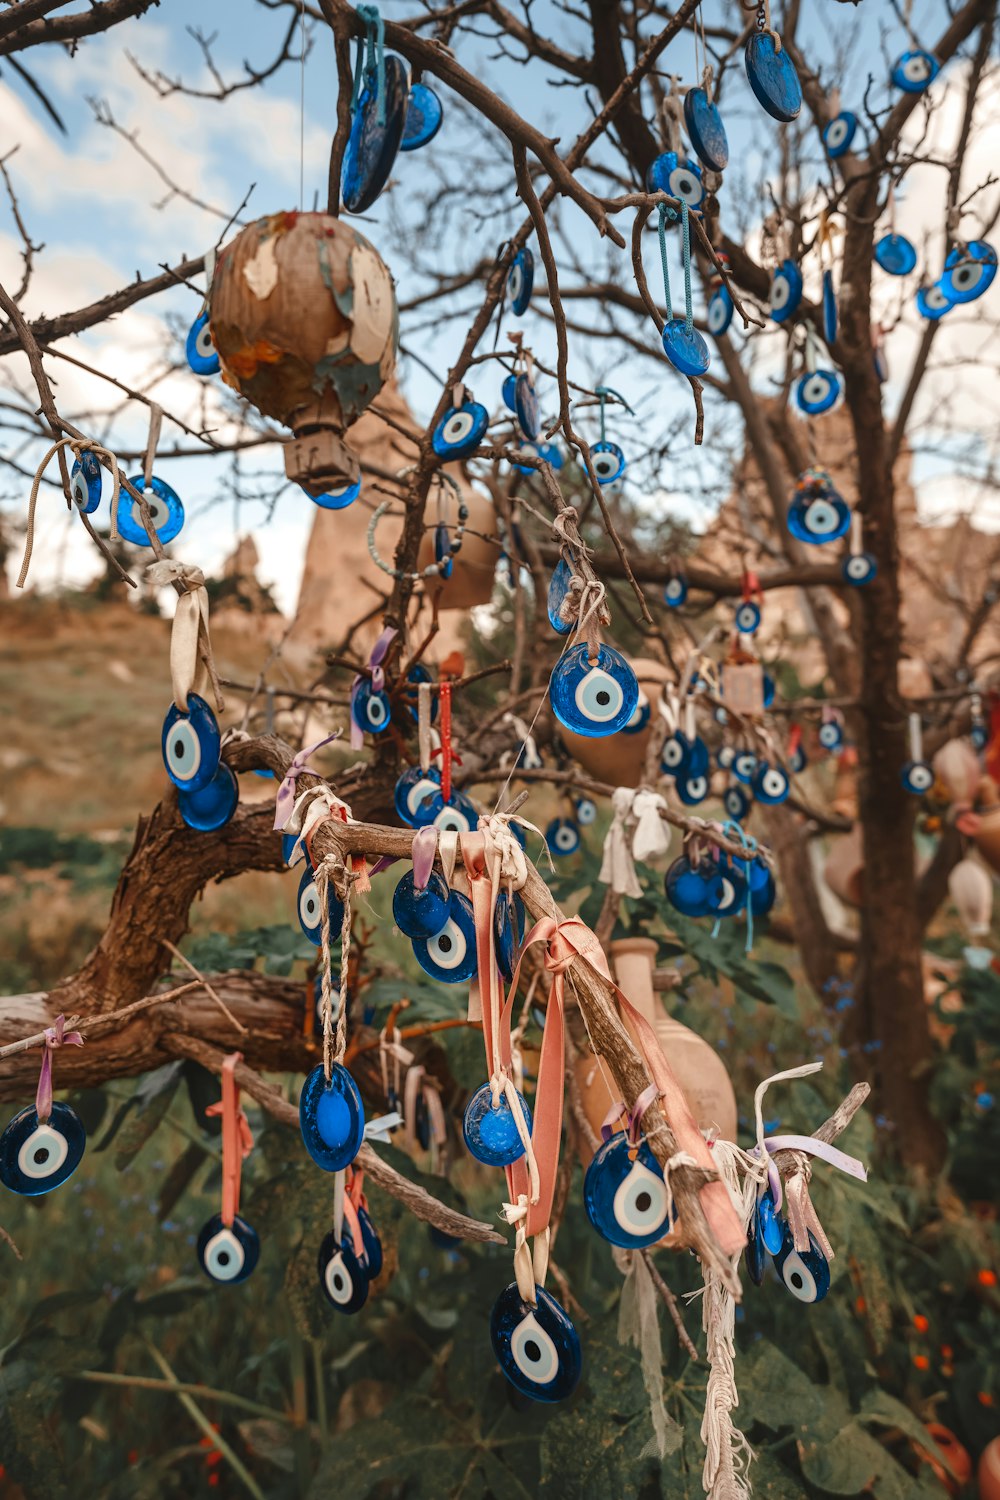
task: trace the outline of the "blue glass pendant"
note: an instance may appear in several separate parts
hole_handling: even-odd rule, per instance
[[[799,540],[817,545],[824,545],[839,539],[846,534],[850,526],[850,509],[840,495],[833,487],[828,475],[822,478],[803,480],[788,510],[787,523],[789,532]]]
[[[352,214],[362,213],[374,204],[389,178],[404,132],[408,107],[410,68],[401,58],[393,54],[386,54],[384,60],[384,88],[380,102],[377,69],[367,70],[355,112],[343,166],[342,193],[344,206]]]
[[[715,864],[715,877],[710,883],[709,912],[721,918],[731,917],[746,908],[748,883],[745,876],[728,856],[721,854]]]
[[[991,286],[996,275],[998,258],[995,250],[985,241],[974,241],[963,247],[952,249],[945,261],[945,268],[938,284],[942,292],[951,302],[963,304],[976,300]]]
[[[927,793],[933,785],[935,779],[933,769],[928,763],[921,761],[908,761],[903,767],[901,773],[901,780],[904,790],[913,795],[921,796]]]
[[[773,873],[760,859],[750,861],[733,861],[746,876],[750,890],[750,907],[754,916],[765,916],[772,908],[776,899],[777,891]]]
[[[800,114],[802,102],[801,88],[795,67],[786,49],[776,50],[775,41],[769,33],[761,31],[751,35],[745,50],[745,65],[749,83],[760,104],[774,119],[788,124]]]
[[[877,562],[873,555],[867,552],[851,554],[844,558],[841,567],[842,576],[847,583],[855,587],[862,587],[870,583],[877,573]]]
[[[499,1296],[492,1309],[490,1323],[491,1343],[502,1372],[507,1379],[522,1395],[546,1403],[562,1400],[572,1394],[580,1378],[582,1363],[579,1339],[573,1324],[558,1302],[540,1286],[535,1286],[536,1304],[534,1308],[522,1300],[517,1284],[513,1281]]]
[[[494,1107],[490,1083],[485,1083],[477,1089],[468,1102],[463,1121],[463,1135],[470,1154],[480,1162],[493,1166],[506,1166],[519,1159],[525,1152],[509,1102],[502,1093]],[[532,1127],[532,1114],[519,1091],[518,1094],[529,1135]]]
[[[161,735],[161,749],[164,766],[171,781],[182,791],[196,791],[208,785],[214,777],[219,764],[221,737],[215,715],[206,701],[196,693],[188,696],[188,712],[184,713],[173,704],[164,719]]]
[[[414,722],[419,722],[419,688],[421,684],[433,684],[433,677],[427,667],[418,662],[408,671],[403,696],[409,713]],[[438,695],[432,692],[430,706],[431,721],[436,722],[438,715]]]
[[[186,825],[198,831],[214,831],[227,825],[231,820],[238,804],[239,792],[237,779],[228,765],[221,760],[211,781],[198,790],[178,790],[178,808]]]
[[[810,1249],[800,1253],[795,1250],[790,1227],[786,1225],[782,1244],[774,1259],[779,1278],[797,1300],[811,1304],[821,1300],[828,1294],[830,1283],[829,1265],[812,1233],[809,1231]]]
[[[321,904],[313,870],[308,861],[300,880],[297,896],[297,909],[300,926],[304,934],[314,946],[320,947],[322,942]],[[344,914],[343,904],[337,896],[333,881],[329,879],[327,888],[329,915],[330,944],[339,941]]]
[[[757,757],[752,751],[744,750],[736,754],[733,759],[731,768],[734,775],[742,784],[749,786],[752,782],[757,766]]]
[[[742,822],[747,815],[751,805],[750,800],[739,786],[734,785],[727,788],[723,799],[726,812],[730,819],[737,822]]]
[[[83,1157],[86,1144],[86,1132],[77,1114],[70,1106],[54,1101],[48,1122],[40,1123],[35,1105],[27,1106],[11,1119],[0,1137],[0,1182],[11,1191],[26,1197],[41,1196],[61,1186],[75,1171]]]
[[[433,432],[432,447],[437,455],[449,460],[459,460],[469,457],[478,449],[487,430],[489,419],[486,408],[479,403],[469,400],[460,407],[451,407],[443,416]]]
[[[903,53],[897,60],[892,69],[891,78],[895,86],[908,93],[922,93],[936,77],[940,67],[938,60],[930,53],[921,49],[914,49]]]
[[[349,1315],[358,1312],[367,1300],[370,1279],[368,1270],[355,1253],[351,1232],[345,1224],[339,1247],[332,1231],[324,1238],[318,1253],[317,1268],[321,1291],[334,1310]]]
[[[437,804],[440,808],[440,772],[435,766],[424,770],[419,766],[414,766],[403,772],[397,780],[394,792],[394,805],[397,814],[404,823],[412,827],[418,827],[433,821],[432,799],[437,798]]]
[[[687,204],[690,210],[698,212],[704,200],[705,192],[700,169],[694,161],[681,157],[674,151],[667,151],[656,157],[649,167],[646,174],[648,191],[665,193]]]
[[[326,1082],[323,1066],[318,1064],[307,1076],[299,1099],[299,1120],[302,1137],[307,1150],[318,1166],[329,1173],[342,1170],[352,1163],[362,1143],[365,1123],[364,1109],[359,1091],[351,1075],[343,1065],[335,1062],[332,1066],[330,1082]]]
[[[651,708],[649,701],[645,693],[640,689],[638,702],[632,716],[623,728],[622,733],[629,734],[639,733],[646,728],[650,720]]]
[[[132,476],[129,482],[146,500],[151,516],[153,528],[161,543],[166,544],[174,539],[182,529],[184,521],[184,509],[180,498],[172,488],[154,475],[151,481],[151,494],[147,496],[144,476]],[[117,516],[118,531],[123,540],[138,546],[150,546],[149,538],[143,524],[138,503],[122,487],[119,494]]]
[[[554,631],[562,635],[571,633],[574,622],[561,619],[559,611],[561,606],[568,593],[572,577],[572,569],[566,560],[561,558],[555,567],[549,586],[547,598],[547,609],[549,621]]]
[[[220,371],[220,360],[212,338],[207,311],[202,311],[191,326],[186,339],[186,355],[189,366],[194,373],[200,376],[212,376]]]
[[[91,514],[98,508],[102,493],[102,477],[100,464],[93,452],[86,450],[73,462],[70,478],[71,497],[75,505],[82,513]]]
[[[680,608],[686,600],[688,591],[687,579],[682,575],[674,575],[668,581],[664,589],[664,602],[671,608]]]
[[[618,1133],[599,1147],[586,1171],[584,1183],[584,1204],[588,1218],[596,1231],[611,1243],[622,1248],[638,1249],[653,1245],[670,1231],[671,1220],[668,1210],[668,1194],[662,1171],[648,1145],[644,1141],[635,1149],[625,1133]]]
[[[285,865],[289,868],[307,858],[304,846],[299,845],[298,858],[294,858],[295,850],[299,840],[299,835],[292,833],[282,833],[282,858]]]
[[[681,802],[689,806],[697,805],[705,800],[710,790],[709,778],[704,774],[694,774],[686,773],[676,778],[675,789]]]
[[[403,934],[411,939],[433,937],[445,927],[449,914],[449,889],[441,875],[432,869],[427,886],[421,889],[416,886],[414,873],[411,869],[401,877],[394,891],[392,909],[395,924]]]
[[[374,1280],[380,1275],[383,1267],[383,1252],[381,1242],[374,1224],[367,1210],[363,1204],[356,1209],[364,1248],[365,1267],[369,1280]]]
[[[728,331],[734,314],[734,306],[731,295],[725,285],[721,285],[713,294],[709,302],[707,314],[707,324],[709,332],[715,337],[719,337]]]
[[[954,304],[943,288],[940,282],[928,286],[921,286],[916,295],[916,300],[918,311],[922,317],[929,321],[937,321],[952,309]]]
[[[567,728],[586,737],[597,738],[617,733],[630,720],[638,701],[639,689],[634,672],[620,653],[605,644],[599,645],[597,659],[592,665],[588,658],[589,645],[582,643],[568,650],[553,668],[549,685],[550,700],[555,717]]]
[[[575,806],[577,822],[582,826],[590,826],[596,822],[598,810],[596,804],[589,798],[582,797],[576,801]]]
[[[838,311],[837,300],[832,270],[825,270],[823,274],[822,291],[822,309],[824,338],[828,346],[833,344],[836,340],[838,328]]]
[[[688,89],[684,96],[684,115],[691,143],[701,162],[712,171],[723,172],[729,161],[729,147],[726,133],[720,112],[703,87],[699,86]]]
[[[833,369],[817,369],[803,374],[796,386],[795,397],[797,405],[806,415],[818,415],[830,410],[836,403],[839,398],[841,389],[839,378]]]
[[[808,763],[806,753],[803,746],[800,742],[794,750],[789,753],[788,758],[788,763],[792,772],[797,775],[803,771]]]
[[[539,405],[533,384],[527,374],[522,373],[517,377],[515,391],[515,410],[524,436],[530,441],[538,439],[541,428]]]
[[[873,350],[872,357],[876,376],[880,384],[884,384],[888,380],[889,374],[888,365],[884,347],[879,343]]]
[[[787,800],[791,790],[788,776],[780,766],[760,761],[754,776],[753,787],[756,800],[764,805],[777,805]]]
[[[435,91],[421,82],[417,82],[409,89],[404,130],[399,150],[406,152],[418,149],[431,141],[439,130],[443,119],[443,107]]]
[[[550,852],[557,857],[563,857],[573,854],[578,850],[581,840],[580,830],[574,819],[564,818],[555,818],[548,823],[545,832],[545,839]]]
[[[320,495],[314,495],[302,485],[304,492],[313,503],[321,508],[336,511],[348,508],[360,495],[362,483],[360,478],[354,481],[346,479],[332,485]]]
[[[665,739],[661,754],[661,769],[665,775],[679,777],[687,774],[693,744],[679,728]]]
[[[879,266],[889,274],[896,276],[904,276],[910,273],[916,265],[917,255],[915,248],[907,238],[898,234],[890,233],[881,237],[874,247],[874,257]]]
[[[757,1215],[753,1214],[747,1242],[744,1252],[744,1260],[748,1274],[754,1285],[759,1286],[763,1283],[766,1265],[766,1253],[760,1233]]]
[[[712,895],[709,878],[710,871],[707,863],[694,867],[686,855],[682,855],[671,864],[665,875],[665,890],[667,898],[676,909],[686,916],[698,917],[708,915]]]
[[[732,767],[736,754],[734,746],[723,743],[716,753],[716,762],[719,768],[724,770],[728,770]]]
[[[453,556],[451,552],[451,540],[447,525],[440,521],[434,528],[434,544],[435,560],[439,565],[439,576],[443,579],[449,578],[453,570]]]
[[[497,963],[501,973],[508,980],[512,979],[523,932],[524,916],[523,902],[517,894],[511,895],[502,889],[498,894],[494,914],[494,946]]]
[[[429,804],[432,815],[425,820],[441,831],[454,831],[460,834],[475,831],[478,825],[479,815],[475,807],[469,799],[459,792],[453,792],[450,800],[446,805],[438,792]]]
[[[851,111],[842,111],[829,122],[822,132],[822,139],[826,150],[831,159],[838,159],[850,150],[857,128],[857,118]]]
[[[774,702],[776,691],[776,687],[773,676],[766,672],[762,672],[762,698],[765,709],[769,708]]]
[[[761,611],[759,606],[751,600],[743,600],[736,610],[734,617],[735,628],[742,634],[754,634],[761,624]]]
[[[682,318],[674,318],[665,324],[661,337],[664,351],[669,360],[679,372],[688,376],[701,376],[710,368],[711,359],[707,344],[699,331],[695,327],[688,328]]]
[[[534,277],[534,257],[530,248],[525,247],[517,252],[508,274],[507,291],[514,314],[519,317],[524,314],[530,303]]]
[[[552,442],[523,443],[519,452],[526,455],[535,457],[544,461],[555,471],[561,470],[564,465],[563,455],[558,445]],[[520,473],[533,474],[538,471],[530,464],[513,464],[514,469]]]
[[[224,1224],[220,1214],[211,1217],[202,1228],[197,1241],[197,1257],[202,1270],[214,1281],[221,1284],[235,1284],[248,1278],[257,1265],[260,1251],[259,1238],[255,1229],[239,1216],[235,1214],[231,1227]]]
[[[762,1242],[766,1250],[773,1256],[778,1254],[781,1249],[786,1229],[786,1220],[776,1212],[771,1189],[767,1186],[759,1196],[756,1207],[756,1216]]]
[[[511,412],[516,412],[516,402],[515,398],[517,377],[515,374],[510,374],[505,377],[502,387],[502,398],[504,403]]]
[[[427,974],[443,983],[453,984],[470,980],[477,972],[477,958],[475,925],[471,901],[463,894],[454,890],[450,892],[448,921],[434,937],[413,939],[413,950],[418,962]]]
[[[602,486],[615,482],[625,472],[626,460],[622,449],[616,444],[606,441],[599,441],[591,446],[591,459],[598,483]]]
[[[839,750],[843,741],[843,736],[840,724],[835,720],[828,720],[821,724],[818,733],[818,739],[821,746],[829,752]]]
[[[772,320],[780,324],[793,317],[801,301],[803,286],[801,272],[793,260],[786,258],[775,271],[772,277],[770,296],[770,309]]]
[[[383,733],[388,727],[391,719],[391,708],[388,695],[384,690],[376,690],[370,679],[364,679],[357,686],[352,696],[351,711],[355,723],[365,732],[373,734]]]

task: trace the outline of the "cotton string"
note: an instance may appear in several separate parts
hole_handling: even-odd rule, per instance
[[[225,707],[214,661],[209,630],[209,601],[204,575],[199,568],[169,559],[161,559],[147,567],[146,575],[155,588],[160,588],[172,583],[184,584],[184,590],[179,596],[171,630],[170,663],[174,703],[181,712],[187,712],[189,695],[193,692],[205,697],[211,684],[218,711]]]
[[[323,1024],[323,1065],[327,1082],[331,1079],[333,1062],[341,1064],[346,1051],[347,1029],[348,973],[350,946],[352,878],[348,875],[345,886],[341,932],[341,952],[336,1033],[334,1038],[331,963],[331,937],[329,903],[329,887],[332,872],[344,870],[342,863],[335,856],[326,856],[316,868],[316,887],[321,909],[321,1004]]]
[[[64,448],[69,448],[78,460],[84,452],[92,452],[112,475],[111,522],[110,539],[117,540],[117,508],[120,489],[120,478],[117,460],[114,454],[96,441],[71,437],[64,437],[55,441],[43,456],[36,468],[29,497],[25,547],[21,568],[17,580],[17,588],[23,588],[26,579],[33,551],[35,514],[40,485],[46,469],[54,456]],[[73,510],[72,500],[67,496],[68,509]]]

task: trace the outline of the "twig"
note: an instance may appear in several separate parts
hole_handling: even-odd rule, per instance
[[[649,1250],[645,1249],[639,1252],[644,1260],[654,1285],[662,1297],[677,1331],[680,1342],[693,1361],[698,1362],[697,1350],[686,1330],[677,1302],[671,1290],[659,1272]]]
[[[166,947],[176,959],[197,978],[208,994],[235,1028],[244,1035],[249,1029],[240,1022],[222,998],[196,967],[176,946],[173,942],[163,936],[155,938],[162,946]],[[155,933],[149,935],[155,937]]]
[[[83,1035],[106,1025],[116,1024],[150,1007],[172,1001],[184,994],[199,988],[209,988],[200,977],[197,981],[192,981],[174,989],[140,999],[117,1011],[81,1018],[72,1015],[66,1019],[66,1029],[79,1030]],[[0,1059],[20,1053],[43,1044],[47,1038],[44,1030],[0,1048]]]

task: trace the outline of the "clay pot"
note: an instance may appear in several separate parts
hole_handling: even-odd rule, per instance
[[[905,698],[920,698],[929,696],[933,691],[933,681],[925,662],[918,658],[903,658],[898,662],[897,679],[899,694]]]
[[[949,876],[949,893],[968,935],[973,938],[980,937],[989,932],[993,903],[993,888],[991,878],[981,865],[971,859],[963,859],[954,867]]]
[[[974,800],[981,775],[978,758],[967,740],[954,739],[949,741],[934,755],[932,763],[935,775],[946,787],[953,803],[971,804]]]
[[[987,1444],[980,1457],[977,1473],[979,1500],[1000,1500],[1000,1437],[996,1437]]]
[[[484,538],[496,535],[496,519],[492,503],[475,489],[463,485],[461,500],[470,509],[461,549],[455,557],[451,576],[441,584],[440,609],[467,609],[491,602],[499,549]],[[420,570],[434,562],[433,530],[439,519],[445,523],[453,535],[458,522],[457,512],[460,501],[448,484],[441,487],[439,504],[437,488],[432,489],[425,511],[425,531],[419,551],[416,565]],[[423,585],[428,592],[439,587],[433,579]],[[461,484],[461,475],[456,472],[454,478]]]
[[[825,882],[838,898],[846,905],[859,909],[863,899],[863,882],[864,866],[861,829],[857,826],[848,834],[833,841],[824,866],[823,874]]]
[[[651,705],[650,723],[642,730],[631,734],[622,732],[602,738],[586,738],[560,726],[560,735],[569,752],[588,775],[613,786],[637,787],[641,780],[650,736],[657,711],[655,706],[663,685],[672,679],[669,670],[655,659],[635,658],[629,662],[636,674],[641,692],[645,693]]]
[[[263,413],[291,427],[296,437],[286,450],[286,473],[316,495],[337,481],[357,478],[358,462],[342,439],[344,430],[363,412],[394,371],[398,342],[398,310],[390,271],[371,244],[347,222],[316,213],[277,213],[246,226],[217,256],[210,297],[210,328],[226,381]]]

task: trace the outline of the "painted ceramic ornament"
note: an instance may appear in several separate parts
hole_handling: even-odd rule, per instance
[[[213,341],[207,311],[202,311],[191,326],[186,338],[185,352],[188,363],[193,373],[203,377],[212,376],[220,371],[220,360]]]
[[[334,481],[321,494],[314,494],[306,487],[302,486],[305,493],[312,502],[323,509],[338,511],[348,508],[359,497],[361,490],[361,479],[354,480],[346,479],[339,481]]]
[[[654,1244],[669,1232],[671,1224],[667,1191],[662,1172],[650,1148],[644,1141],[635,1147],[626,1133],[617,1133],[601,1145],[588,1166],[584,1181],[584,1204],[588,1219],[596,1231],[609,1242],[622,1248],[641,1249]]]
[[[734,617],[735,628],[742,634],[755,634],[761,623],[761,608],[753,601],[745,598],[736,609]]]
[[[260,1242],[256,1230],[239,1215],[234,1215],[232,1224],[227,1227],[219,1213],[207,1220],[199,1235],[196,1248],[198,1261],[203,1271],[214,1281],[221,1284],[235,1284],[246,1280],[256,1267],[260,1252]]]
[[[922,49],[914,49],[905,52],[896,60],[891,73],[892,82],[898,88],[908,93],[923,93],[940,71],[940,64],[933,54]]]
[[[52,1104],[49,1120],[39,1121],[36,1105],[27,1106],[11,1119],[0,1137],[0,1182],[11,1191],[25,1197],[38,1197],[56,1189],[68,1180],[82,1160],[86,1145],[86,1132],[77,1114],[69,1105],[57,1101]]]
[[[874,247],[874,257],[881,269],[894,276],[906,276],[916,267],[917,253],[915,248],[905,236],[894,233],[887,233],[878,240]]]
[[[787,51],[783,46],[779,51],[773,35],[761,30],[751,35],[745,50],[745,65],[749,83],[760,104],[775,119],[783,123],[789,123],[797,117],[801,110],[802,94],[797,72]]]
[[[517,252],[508,274],[507,287],[507,294],[510,299],[512,310],[516,316],[520,317],[527,311],[531,299],[534,277],[534,257],[530,248],[524,247]]]
[[[949,312],[955,304],[939,282],[932,285],[920,287],[916,295],[917,310],[926,321],[937,321]]]
[[[412,939],[434,937],[445,925],[449,916],[449,889],[441,875],[432,869],[427,885],[422,888],[417,887],[415,873],[411,870],[405,873],[398,882],[393,895],[392,910],[394,923],[404,935]]]
[[[297,913],[302,932],[314,946],[320,947],[322,942],[321,903],[314,873],[311,866],[307,863],[300,880],[297,896]],[[332,879],[327,887],[330,939],[331,943],[339,940],[344,914],[343,903],[339,900]]]
[[[394,792],[394,804],[397,815],[409,826],[418,827],[433,821],[433,814],[430,809],[431,799],[437,797],[440,805],[440,772],[435,766],[424,770],[419,766],[414,766],[403,772],[397,780]]]
[[[831,753],[840,750],[843,742],[843,734],[840,724],[835,720],[827,720],[819,727],[818,738],[821,747]]]
[[[579,849],[581,840],[580,828],[572,818],[555,818],[548,823],[545,832],[545,840],[550,852],[557,857],[565,857],[574,853]]]
[[[710,333],[717,338],[726,333],[730,327],[734,313],[734,304],[727,287],[723,284],[718,287],[710,299],[707,312],[707,326]]]
[[[160,542],[165,545],[176,538],[183,526],[185,518],[183,504],[174,490],[157,476],[152,476],[149,494],[143,475],[130,477],[130,482],[134,489],[144,496],[150,513],[153,528]],[[142,520],[139,504],[122,486],[119,493],[117,519],[119,533],[123,540],[137,546],[151,546],[150,540]]]
[[[687,855],[682,855],[672,862],[665,875],[665,893],[671,904],[685,916],[700,917],[708,914],[712,898],[711,879],[713,873],[707,861],[694,865]]]
[[[432,438],[432,446],[435,453],[446,460],[460,460],[469,457],[479,448],[488,428],[489,418],[486,408],[476,401],[466,399],[461,406],[449,408],[436,426]]]
[[[751,803],[749,798],[740,786],[734,785],[727,788],[723,798],[724,805],[727,815],[731,820],[742,823],[750,809]]]
[[[439,97],[433,89],[420,81],[412,85],[408,94],[404,129],[399,149],[404,152],[416,150],[429,143],[435,136],[440,128],[443,118],[443,108]]]
[[[597,659],[592,664],[588,657],[589,647],[585,641],[565,652],[553,669],[549,685],[550,700],[555,717],[567,728],[587,738],[597,738],[617,733],[630,720],[638,702],[639,688],[634,672],[620,653],[603,643],[598,646]]]
[[[745,876],[728,856],[721,854],[715,864],[715,879],[710,882],[709,913],[721,918],[733,916],[745,909],[748,884]]]
[[[756,754],[748,750],[741,750],[734,757],[731,768],[733,774],[741,784],[751,786],[759,762]]]
[[[208,703],[199,694],[191,693],[188,697],[188,710],[185,714],[173,704],[165,717],[161,733],[161,750],[164,766],[169,778],[181,791],[197,791],[207,786],[213,779],[219,764],[221,749],[221,736],[215,715]]]
[[[100,462],[92,451],[84,450],[73,463],[70,476],[70,486],[72,501],[80,512],[91,515],[99,506],[102,493],[102,477]]]
[[[591,459],[598,482],[602,487],[616,481],[624,472],[626,465],[625,455],[618,445],[609,441],[599,441],[591,446]]]
[[[450,894],[448,919],[440,931],[432,937],[413,939],[413,951],[418,962],[427,974],[443,983],[452,984],[470,981],[477,971],[476,933],[472,905],[468,897],[453,889]]]
[[[689,158],[685,159],[674,151],[668,151],[656,157],[647,170],[647,190],[652,193],[662,192],[687,204],[690,210],[698,212],[704,200],[705,193],[700,167]]]
[[[527,373],[517,375],[515,390],[515,411],[524,436],[530,441],[538,439],[541,428],[541,420],[538,399],[532,382]]]
[[[824,338],[828,346],[833,344],[837,338],[838,324],[838,309],[836,293],[832,271],[828,269],[823,272],[822,293],[822,309]]]
[[[692,146],[703,164],[712,171],[724,172],[729,160],[729,145],[723,122],[717,106],[709,97],[703,86],[688,88],[684,96],[684,116]]]
[[[339,1313],[350,1315],[360,1311],[367,1299],[370,1279],[368,1270],[356,1254],[351,1233],[345,1223],[339,1246],[332,1231],[325,1237],[318,1252],[317,1269],[321,1291],[332,1308]]]
[[[493,926],[495,955],[499,969],[506,979],[512,979],[523,932],[524,922],[524,909],[522,900],[518,895],[501,890],[498,894],[494,912]]]
[[[502,1372],[507,1379],[522,1395],[546,1403],[562,1400],[572,1394],[579,1381],[582,1365],[579,1339],[573,1324],[559,1303],[539,1285],[535,1286],[536,1306],[523,1302],[517,1283],[513,1282],[500,1294],[492,1309],[490,1323],[491,1343]]]
[[[650,721],[651,711],[649,700],[644,691],[640,688],[638,702],[632,716],[620,732],[627,734],[639,733],[646,728]]]
[[[686,600],[688,592],[688,584],[684,574],[674,574],[667,582],[664,589],[664,602],[671,608],[676,609],[682,607]]]
[[[932,768],[927,762],[920,760],[911,760],[904,765],[901,771],[901,780],[904,790],[913,795],[922,796],[930,790],[934,782],[934,773]]]
[[[463,1123],[463,1135],[468,1150],[475,1159],[486,1165],[501,1166],[509,1165],[524,1155],[524,1147],[510,1103],[502,1092],[494,1104],[491,1085],[485,1082],[473,1094],[466,1108]],[[523,1097],[518,1091],[517,1097],[523,1112],[523,1117],[529,1136],[532,1128],[532,1115]]]
[[[388,694],[383,690],[376,689],[370,679],[364,679],[357,684],[352,694],[351,705],[351,715],[354,721],[364,733],[379,734],[387,731],[391,718],[391,709]]]
[[[851,111],[841,111],[827,124],[822,133],[822,141],[830,159],[838,159],[847,153],[851,148],[858,124],[856,116]]]
[[[193,790],[179,790],[177,795],[178,809],[186,825],[201,832],[215,831],[225,826],[231,821],[239,801],[239,790],[236,776],[225,762],[220,761],[211,781],[201,788]]]
[[[679,372],[690,377],[697,377],[706,373],[711,363],[711,356],[704,338],[696,328],[688,326],[684,318],[678,317],[666,321],[661,337],[662,345],[667,357]]]
[[[792,318],[797,310],[801,301],[803,286],[801,273],[796,263],[790,259],[785,259],[773,273],[770,292],[770,311],[772,320],[780,324]]]
[[[786,1223],[781,1247],[773,1258],[779,1278],[787,1289],[798,1301],[810,1304],[820,1301],[828,1294],[830,1283],[829,1265],[813,1234],[809,1232],[810,1249],[802,1252],[795,1251],[791,1228]]]
[[[363,1139],[365,1120],[363,1104],[357,1086],[344,1064],[333,1062],[328,1084],[322,1064],[315,1067],[307,1076],[299,1099],[299,1121],[303,1141],[310,1156],[324,1170],[330,1172],[342,1171],[354,1161]]]
[[[688,806],[697,805],[706,799],[710,790],[710,782],[708,776],[703,773],[691,773],[687,771],[677,777],[675,781],[675,790],[681,802]]]
[[[803,374],[797,383],[795,391],[795,399],[798,406],[806,415],[819,415],[831,409],[839,399],[841,388],[839,377],[833,369],[814,369]]]
[[[580,797],[575,804],[577,822],[582,826],[591,826],[596,822],[598,813],[596,804],[590,798]]]
[[[788,531],[799,540],[817,545],[824,545],[842,538],[850,528],[850,509],[834,486],[828,473],[812,468],[801,475],[787,517]]]
[[[343,166],[342,195],[345,208],[352,214],[363,213],[373,205],[387,183],[403,138],[407,118],[410,87],[409,66],[395,54],[385,54],[382,80],[375,68],[367,69],[354,115]]]
[[[962,304],[976,300],[986,292],[996,278],[998,257],[996,251],[985,241],[974,241],[962,247],[952,248],[945,261],[945,268],[937,286],[951,302]]]
[[[877,573],[877,563],[875,557],[869,552],[851,553],[843,559],[841,566],[841,572],[845,582],[854,587],[864,587],[873,580]]]
[[[357,1209],[357,1216],[361,1232],[364,1253],[365,1269],[370,1280],[376,1279],[381,1273],[383,1266],[383,1253],[381,1241],[368,1211],[362,1203]]]

